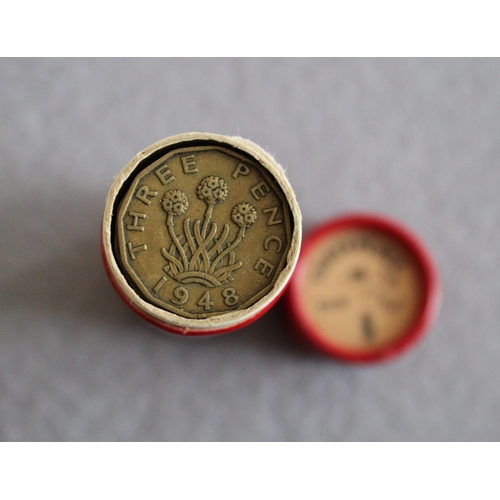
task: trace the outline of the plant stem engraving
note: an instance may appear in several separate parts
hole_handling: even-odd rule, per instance
[[[243,202],[236,205],[231,212],[231,220],[238,228],[237,235],[231,243],[227,242],[230,231],[229,224],[224,224],[218,236],[218,225],[212,221],[215,205],[225,201],[228,194],[227,183],[221,178],[214,176],[204,177],[197,188],[198,198],[204,201],[207,206],[202,220],[196,220],[191,224],[190,218],[185,219],[183,223],[183,235],[178,235],[175,229],[174,218],[184,214],[189,205],[187,195],[179,190],[172,190],[165,193],[161,201],[163,210],[167,213],[166,225],[171,241],[171,246],[162,248],[162,255],[168,262],[164,269],[173,279],[183,284],[195,282],[208,287],[216,287],[234,280],[231,273],[242,266],[242,261],[236,261],[235,250],[245,237],[246,230],[257,221],[257,212],[251,204]]]

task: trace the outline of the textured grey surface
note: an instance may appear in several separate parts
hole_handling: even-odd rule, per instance
[[[500,204],[500,60],[492,60],[29,60],[0,60],[0,253],[0,438],[6,440],[500,440],[500,254],[499,250]],[[429,336],[415,350],[387,365],[363,367],[341,365],[305,349],[292,341],[280,310],[274,309],[255,324],[230,335],[198,340],[165,335],[136,318],[118,298],[104,274],[99,252],[99,229],[105,197],[112,179],[134,154],[163,137],[186,131],[204,131],[248,137],[270,151],[286,168],[302,209],[306,229],[338,213],[354,210],[371,210],[395,217],[420,234],[437,258],[443,281],[444,299],[441,314]]]

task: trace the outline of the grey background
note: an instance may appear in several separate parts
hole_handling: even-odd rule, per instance
[[[500,439],[499,231],[500,218],[499,163],[500,60],[263,59],[31,60],[4,59],[0,61],[0,438],[4,440],[496,440]],[[114,177],[137,152],[161,138],[186,131],[205,131],[247,137],[269,150],[286,169],[303,211],[305,230],[339,213],[355,210],[377,211],[401,220],[419,234],[436,257],[443,281],[444,297],[440,318],[419,347],[390,364],[360,367],[339,364],[301,346],[291,338],[282,311],[276,308],[251,326],[226,336],[192,340],[164,334],[140,320],[121,302],[105,276],[99,253],[99,227],[107,191]]]

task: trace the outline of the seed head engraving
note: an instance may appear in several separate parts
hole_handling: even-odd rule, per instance
[[[254,207],[248,203],[240,203],[233,208],[231,216],[233,222],[239,227],[245,229],[249,227],[255,223],[257,218],[257,213]]]
[[[209,205],[214,205],[221,202],[225,201],[228,193],[227,183],[222,179],[216,176],[210,176],[204,178],[200,183],[197,189],[197,192],[199,199],[203,200]]]
[[[179,190],[172,190],[165,193],[162,199],[162,208],[167,214],[172,213],[173,216],[178,216],[183,214],[187,209],[189,205],[188,200],[186,194]]]
[[[230,231],[229,225],[225,223],[219,235],[217,229],[217,224],[212,221],[214,206],[225,201],[228,194],[227,184],[223,179],[216,176],[208,176],[201,181],[196,190],[199,199],[203,200],[207,206],[202,220],[195,220],[192,225],[189,217],[183,221],[183,229],[184,235],[178,236],[174,226],[174,218],[185,213],[189,205],[187,195],[179,190],[172,190],[165,193],[161,201],[162,207],[167,215],[166,225],[172,242],[169,248],[162,248],[162,255],[168,262],[165,271],[173,278],[183,284],[195,282],[208,287],[216,287],[234,280],[231,273],[242,266],[242,261],[236,261],[235,251],[245,236],[246,230],[257,221],[257,212],[251,204],[244,202],[237,204],[231,212],[231,220],[238,227],[238,231],[232,243],[227,242]]]

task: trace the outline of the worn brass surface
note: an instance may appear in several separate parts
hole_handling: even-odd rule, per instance
[[[282,190],[270,173],[253,158],[232,149],[214,145],[200,145],[172,150],[136,174],[132,182],[122,195],[115,222],[114,253],[129,284],[147,301],[165,310],[186,318],[201,319],[248,308],[269,292],[286,263],[292,238],[293,224],[290,208]]]
[[[301,290],[301,299],[309,322],[328,339],[338,346],[361,351],[369,351],[392,343],[412,326],[422,306],[424,288],[421,271],[413,255],[396,239],[380,231],[356,228],[337,232],[319,242],[310,253],[304,278],[304,285]]]

